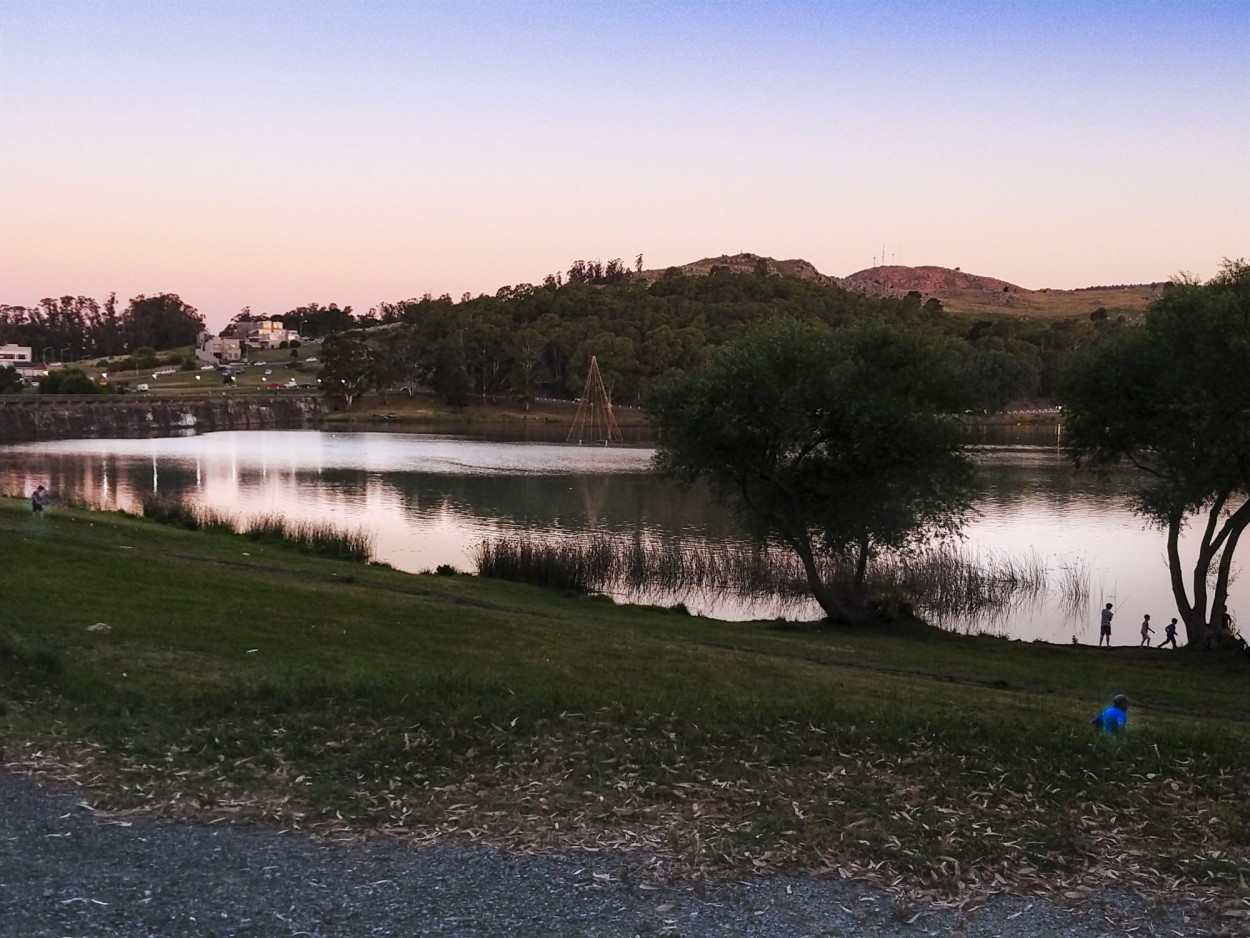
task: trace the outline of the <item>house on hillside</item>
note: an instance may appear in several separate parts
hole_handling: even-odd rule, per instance
[[[197,347],[196,356],[199,360],[212,364],[219,364],[240,361],[243,357],[242,344],[238,338],[216,337],[203,334]]]
[[[263,321],[245,321],[234,323],[235,334],[240,341],[250,346],[267,349],[279,348],[282,344],[300,340],[298,331],[287,329],[281,321],[261,320]]]
[[[22,363],[29,365],[32,361],[32,347],[22,346],[11,343],[0,346],[0,365],[16,367]]]
[[[33,361],[33,347],[21,346],[11,343],[0,346],[0,367],[14,367],[22,378],[32,380],[45,376],[49,373],[47,364],[38,364]]]

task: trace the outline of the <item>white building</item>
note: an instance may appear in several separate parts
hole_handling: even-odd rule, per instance
[[[11,366],[16,367],[20,364],[30,365],[33,361],[31,347],[19,346],[11,342],[0,347],[0,366]]]
[[[198,359],[207,363],[217,364],[240,361],[243,357],[241,341],[237,338],[223,337],[217,337],[202,335],[196,353]]]
[[[31,380],[48,375],[48,363],[38,364],[33,361],[33,351],[32,347],[21,346],[11,343],[0,346],[0,367],[14,367],[22,377]]]
[[[299,335],[297,331],[288,329],[279,321],[247,321],[235,323],[235,333],[239,340],[247,345],[267,349],[278,348],[284,342],[299,341]]]

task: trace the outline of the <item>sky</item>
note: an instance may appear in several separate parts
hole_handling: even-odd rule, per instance
[[[1250,257],[1250,2],[1127,2],[647,2],[163,0],[159,2],[0,0],[0,303],[31,306],[44,296],[177,293],[218,329],[242,309],[277,314],[311,302],[367,309],[422,294],[478,295],[568,269],[572,261],[619,258],[655,269],[737,251],[808,260],[824,273],[843,276],[879,263],[957,267],[1033,289],[1152,282],[1183,273],[1210,278],[1225,257]]]

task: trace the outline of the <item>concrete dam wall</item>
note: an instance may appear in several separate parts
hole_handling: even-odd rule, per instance
[[[83,395],[79,396],[35,395],[0,395],[0,443],[81,438],[163,436],[182,431],[207,432],[217,430],[299,428],[327,410],[323,397],[281,394],[270,397],[231,396],[209,397]]]

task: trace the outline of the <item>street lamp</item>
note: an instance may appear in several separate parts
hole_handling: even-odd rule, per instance
[[[50,354],[54,349],[51,347],[44,347],[43,352],[43,361],[45,365],[49,362],[50,358]]]

